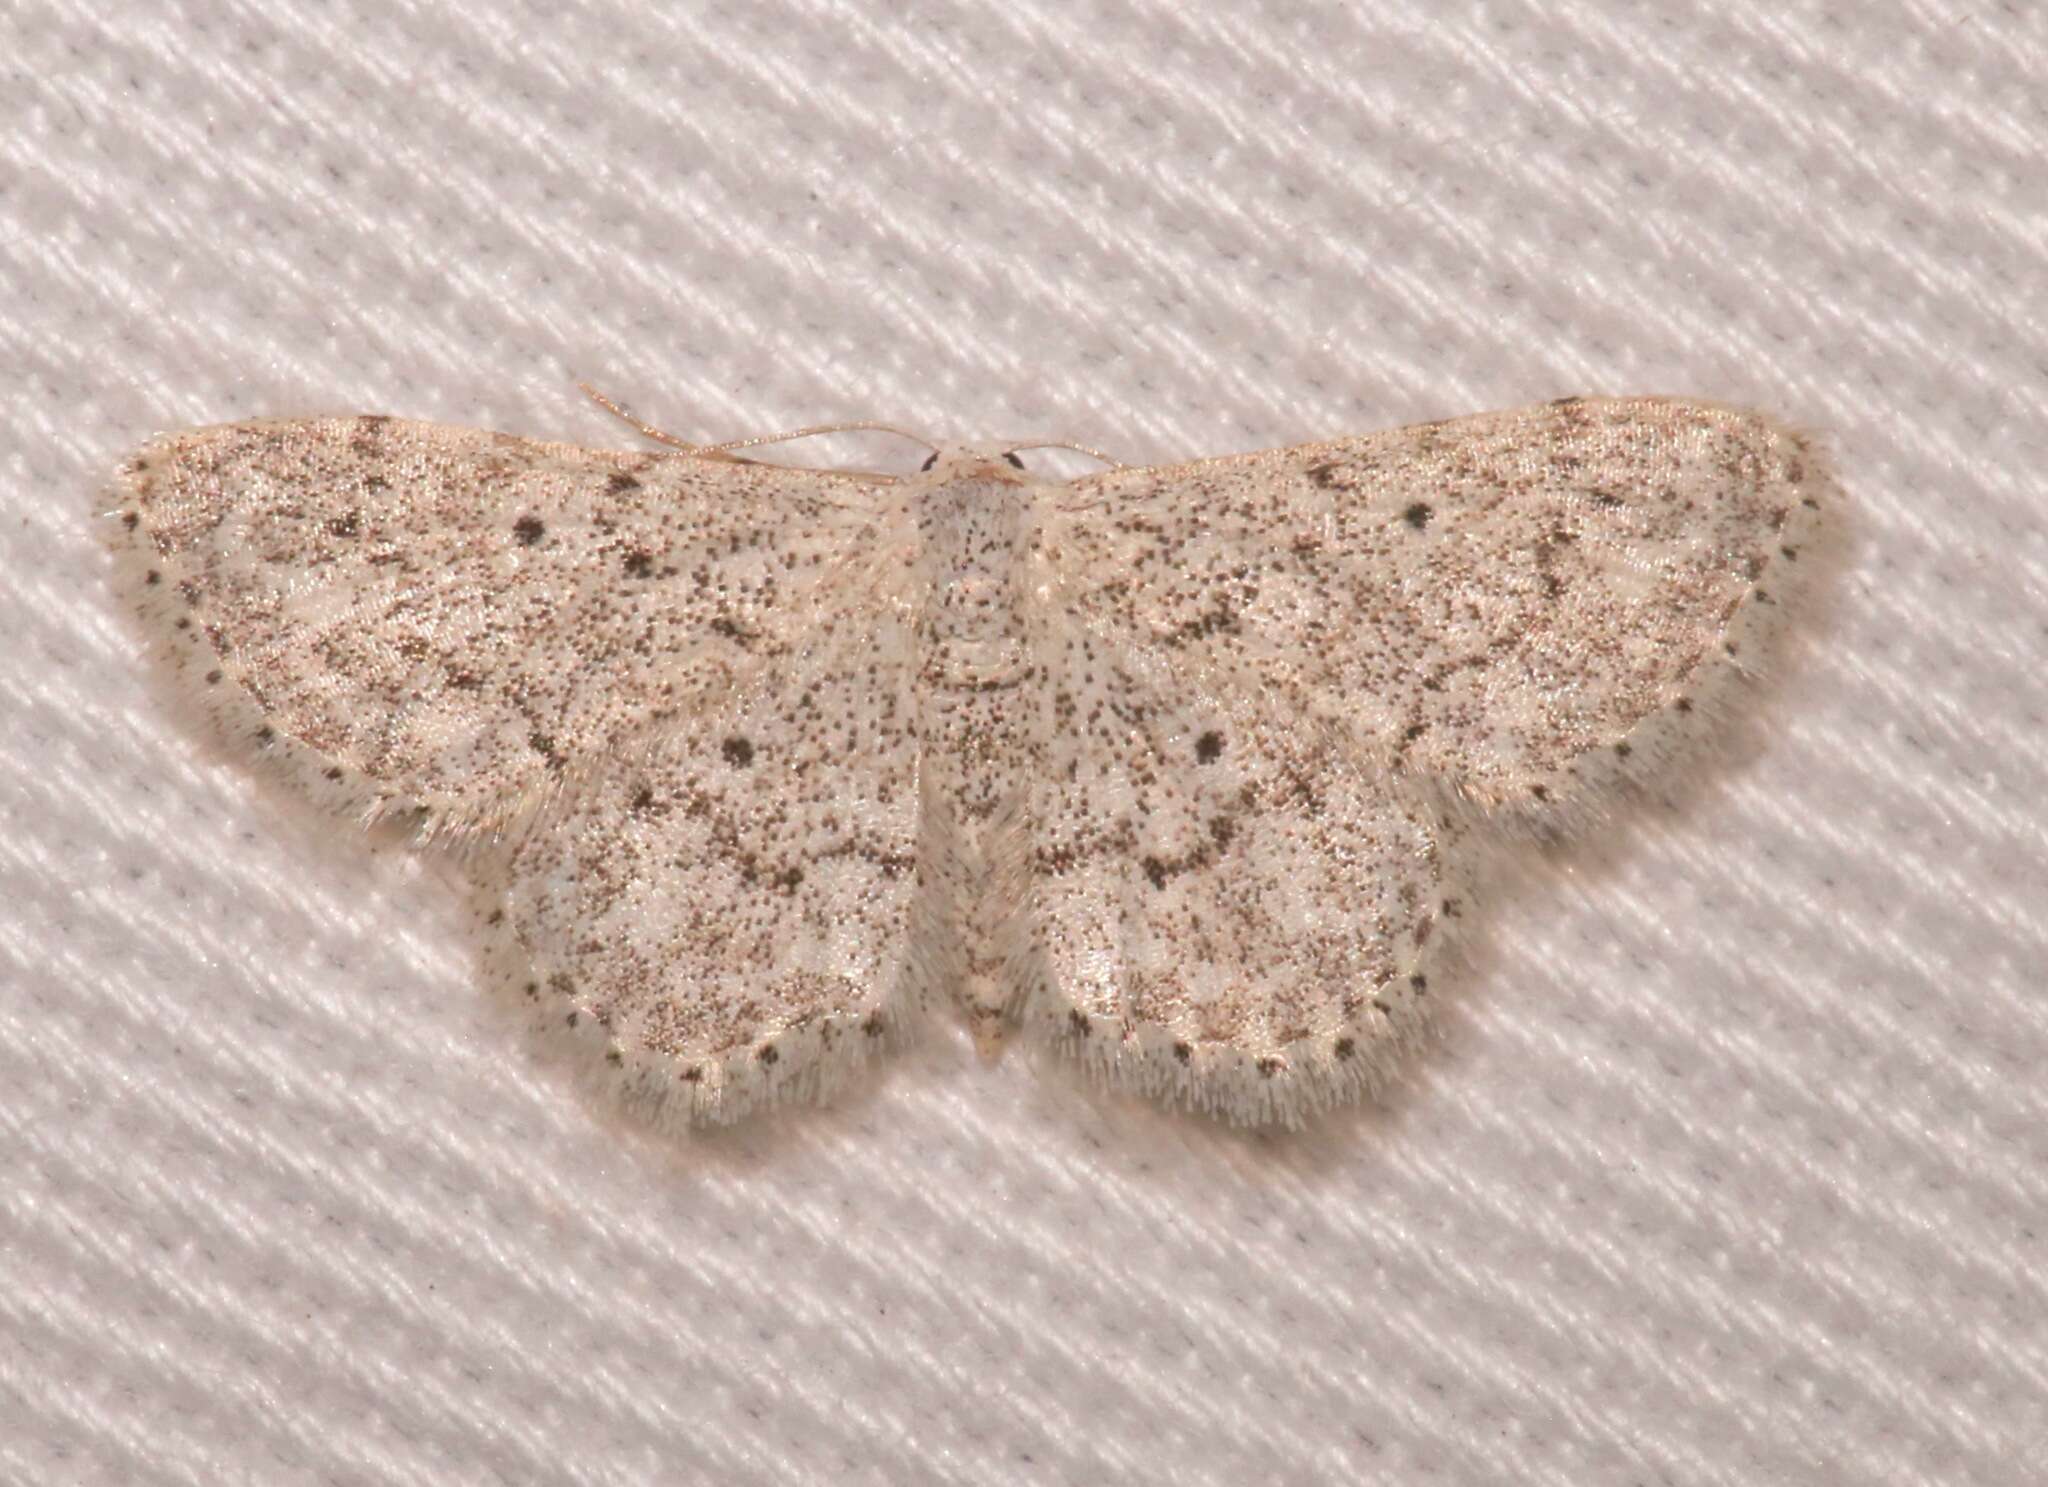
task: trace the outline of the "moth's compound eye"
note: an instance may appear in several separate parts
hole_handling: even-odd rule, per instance
[[[1014,451],[1004,453],[1005,460],[1014,467],[1021,470],[1025,468],[1024,464]]]
[[[926,460],[920,468],[921,472],[927,472],[934,468],[938,458],[938,452],[934,451]]]

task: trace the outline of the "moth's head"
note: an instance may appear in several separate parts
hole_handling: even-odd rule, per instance
[[[937,446],[921,466],[921,472],[938,481],[948,483],[967,480],[1022,484],[1030,478],[1023,462],[1012,447],[999,444],[948,444]]]

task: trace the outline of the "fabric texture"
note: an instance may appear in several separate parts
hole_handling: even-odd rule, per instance
[[[2026,1483],[2048,1463],[2048,841],[2048,325],[2039,288],[2048,223],[2048,21],[2030,5],[1561,3],[927,4],[592,5],[22,0],[0,12],[0,400],[0,1481],[38,1484],[824,1482]],[[1582,392],[1686,393],[1771,410],[1823,441],[1844,494],[1843,549],[1774,664],[1699,759],[1573,842],[1518,851],[1492,878],[1430,1045],[1384,1099],[1295,1135],[1244,1133],[1091,1090],[1064,1067],[978,1059],[950,1023],[841,1100],[702,1136],[648,1130],[602,1103],[481,995],[458,894],[443,866],[316,814],[194,721],[126,620],[92,516],[109,471],[157,430],[270,414],[377,411],[612,445],[635,437],[575,393],[582,378],[683,437],[732,438],[819,420],[883,417],[936,437],[1075,439],[1140,463],[1277,445]],[[842,439],[794,458],[903,459],[901,447]]]

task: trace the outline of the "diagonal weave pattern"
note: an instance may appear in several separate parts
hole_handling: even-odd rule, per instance
[[[2047,686],[2039,673],[2048,601],[2048,333],[2036,288],[2048,225],[2048,23],[2028,5],[1306,4],[931,4],[900,24],[887,8],[795,0],[721,6],[23,0],[0,13],[0,576],[0,1483],[1066,1482],[2017,1483],[2048,1455],[2048,1094]],[[380,410],[596,443],[631,442],[571,390],[586,376],[685,437],[734,437],[821,418],[887,417],[938,436],[1074,438],[1140,462],[1268,446],[1579,392],[1681,392],[1770,409],[1832,447],[1853,529],[1829,594],[1713,757],[1568,850],[1527,853],[1500,876],[1436,1042],[1388,1102],[1292,1138],[1239,1136],[938,1037],[832,1108],[701,1138],[656,1138],[593,1104],[480,995],[457,894],[437,867],[312,814],[179,714],[108,592],[91,493],[158,429],[266,414]]]

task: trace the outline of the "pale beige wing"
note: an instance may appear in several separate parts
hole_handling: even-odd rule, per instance
[[[1800,437],[1765,416],[1702,403],[1663,399],[1568,399],[1544,406],[1404,428],[1370,436],[1155,469],[1117,470],[1076,482],[1045,530],[1044,553],[1073,621],[1162,659],[1186,685],[1254,699],[1273,716],[1337,728],[1388,769],[1432,776],[1481,806],[1562,802],[1604,772],[1601,751],[1631,750],[1660,715],[1686,707],[1722,661],[1738,656],[1821,517],[1822,481]]]
[[[135,556],[126,573],[139,603],[177,638],[183,664],[238,724],[302,762],[311,784],[370,814],[395,804],[420,807],[449,830],[494,827],[556,795],[633,737],[673,723],[789,649],[817,622],[822,589],[839,605],[864,592],[847,565],[881,562],[876,485],[859,479],[710,458],[576,448],[462,428],[371,417],[236,423],[165,436],[132,459],[120,474],[118,520]]]
[[[1389,788],[1385,775],[1328,734],[1183,683],[1158,661],[1052,617],[1034,659],[1042,685],[1025,768],[1029,854],[1011,921],[1010,996],[1028,1031],[1065,1048],[1106,1079],[1242,1122],[1293,1122],[1376,1083],[1421,1026],[1429,995],[1428,960],[1445,917],[1459,912],[1453,825],[1428,802]]]
[[[473,863],[486,892],[484,917],[507,955],[499,974],[545,1024],[566,1025],[593,1043],[631,1093],[691,1119],[729,1120],[770,1099],[822,1097],[866,1053],[880,1046],[930,989],[914,932],[918,798],[910,652],[902,620],[826,625],[646,753],[593,780],[521,838],[504,862]]]
[[[1456,842],[1476,807],[1547,815],[1583,798],[1629,751],[1642,749],[1748,645],[1778,570],[1794,564],[1820,516],[1819,478],[1801,441],[1767,419],[1711,406],[1656,400],[1570,402],[1166,469],[1117,470],[1073,484],[1044,516],[1035,645],[1041,712],[1028,744],[1029,887],[1011,916],[1013,994],[1028,1025],[1075,1050],[1107,1078],[1248,1121],[1295,1120],[1374,1081],[1427,1006],[1430,961],[1461,908]]]

